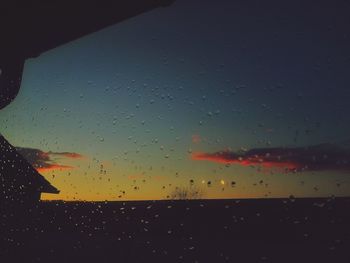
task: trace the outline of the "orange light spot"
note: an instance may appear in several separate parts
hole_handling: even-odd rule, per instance
[[[194,134],[196,135],[192,135],[192,143],[197,144],[201,142],[201,137],[202,136],[198,135]]]

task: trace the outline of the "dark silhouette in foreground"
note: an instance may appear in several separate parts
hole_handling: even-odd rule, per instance
[[[0,238],[10,237],[5,242],[6,246],[0,245],[1,262],[11,262],[6,260],[10,259],[16,262],[206,262],[330,262],[344,263],[350,262],[350,198],[345,198],[292,199],[230,200],[155,201],[135,202],[41,202],[40,213],[34,222],[27,226],[13,228]]]
[[[20,1],[6,0],[1,2],[0,15],[0,30],[1,34],[0,49],[0,110],[8,105],[17,95],[20,88],[23,66],[26,59],[36,57],[42,53],[54,48],[132,17],[162,6],[170,5],[174,0],[122,0],[117,1],[113,0],[54,0],[42,1],[32,0]]]
[[[41,193],[48,193],[57,194],[60,192],[54,187],[30,165],[27,160],[22,157],[13,146],[11,146],[5,138],[0,135],[0,156],[1,160],[0,179],[0,201],[1,207],[7,206],[24,205],[29,205],[36,203],[40,200]]]
[[[40,199],[42,193],[58,194],[60,192],[46,180],[43,176],[39,174],[25,158],[21,156],[18,152],[4,137],[0,135],[0,216],[0,234],[2,230],[23,225],[24,217],[27,223],[29,223],[36,213]]]

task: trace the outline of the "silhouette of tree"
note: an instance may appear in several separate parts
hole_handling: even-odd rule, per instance
[[[192,185],[188,187],[182,187],[182,186],[174,188],[172,191],[169,196],[170,199],[175,200],[188,200],[199,199],[203,198],[204,194],[204,191],[200,188]]]

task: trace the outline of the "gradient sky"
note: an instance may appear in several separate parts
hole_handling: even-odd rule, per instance
[[[235,150],[265,147],[297,147],[328,142],[340,144],[350,139],[350,74],[350,33],[345,1],[329,5],[321,3],[317,6],[300,1],[290,1],[289,5],[275,1],[208,1],[178,0],[173,6],[152,11],[73,42],[26,61],[21,91],[16,100],[1,112],[0,132],[15,146],[34,148],[47,152],[67,152],[80,154],[79,159],[55,154],[55,162],[69,167],[43,170],[42,174],[62,192],[58,195],[44,195],[43,199],[86,200],[138,200],[167,198],[176,187],[192,187],[201,189],[204,198],[240,198],[285,197],[292,195],[299,197],[350,195],[350,171],[328,171],[285,173],[278,169],[262,170],[257,167],[231,165],[205,160],[193,160],[192,154],[198,152],[212,153],[229,149]]]

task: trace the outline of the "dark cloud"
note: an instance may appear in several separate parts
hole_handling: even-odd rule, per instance
[[[84,157],[81,154],[68,152],[51,152],[51,151],[47,153],[50,155],[60,156],[72,159],[80,159]]]
[[[247,150],[235,152],[231,151],[223,151],[212,153],[192,153],[192,159],[197,160],[204,160],[226,164],[236,164],[246,166],[254,166],[256,165],[269,168],[281,168],[286,171],[300,171],[307,170],[311,171],[334,170],[350,170],[350,150],[333,144],[326,143],[312,146],[290,148],[286,147],[266,148],[255,148]]]
[[[62,169],[72,169],[75,167],[64,165],[60,165],[62,164],[57,163],[57,157],[60,157],[74,159],[83,158],[83,156],[77,153],[63,152],[45,152],[41,150],[37,149],[29,148],[16,147],[16,150],[37,170],[42,172],[43,171]]]

